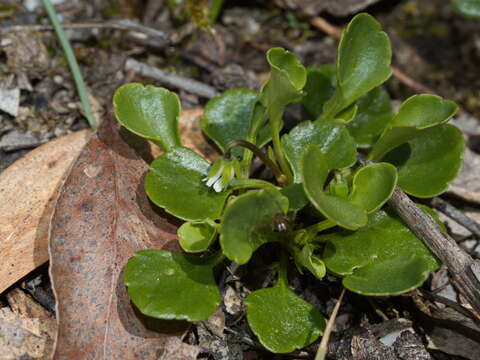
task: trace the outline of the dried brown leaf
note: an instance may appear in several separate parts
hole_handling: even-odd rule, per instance
[[[123,267],[136,250],[164,247],[173,240],[176,245],[176,225],[164,213],[156,212],[148,201],[143,189],[143,177],[148,168],[146,164],[119,134],[118,127],[109,118],[97,135],[93,136],[75,163],[60,194],[52,222],[50,243],[51,265],[50,271],[57,300],[58,332],[54,359],[153,359],[164,358],[175,348],[174,353],[168,359],[195,359],[199,349],[182,343],[178,337],[167,332],[166,324],[149,319],[148,328],[134,311],[129,301],[123,281]],[[162,333],[150,331],[154,327]]]
[[[41,329],[43,325],[39,319],[23,318],[14,313],[9,307],[0,308],[0,358],[3,360],[16,359],[47,358],[48,348],[48,341],[52,342]]]
[[[2,257],[0,264],[0,293],[21,278],[48,260],[48,226],[52,215],[57,192],[57,186],[85,144],[91,132],[87,130],[82,130],[57,139],[35,149],[14,163],[0,174],[0,253]]]

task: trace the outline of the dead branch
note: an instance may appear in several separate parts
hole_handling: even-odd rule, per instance
[[[475,260],[462,249],[449,235],[442,231],[432,217],[423,212],[402,190],[397,187],[389,201],[389,205],[394,208],[405,223],[447,267],[452,277],[452,283],[467,300],[476,312],[480,312],[480,260]]]

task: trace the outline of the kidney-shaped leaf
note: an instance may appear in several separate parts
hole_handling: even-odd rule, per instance
[[[220,233],[220,241],[223,252],[229,259],[239,264],[244,264],[249,261],[252,254],[258,247],[267,242],[276,241],[280,240],[280,233],[274,231],[274,225],[275,217],[279,215],[285,215],[288,210],[288,199],[277,190],[271,189],[264,189],[264,190],[248,192],[239,196],[229,203],[225,211]]]
[[[129,297],[141,312],[152,317],[162,319],[172,319],[194,321],[200,321],[206,319],[213,313],[220,302],[220,294],[214,278],[211,259],[205,259],[178,253],[162,250],[145,250],[136,252],[134,257],[129,260],[125,268],[125,283],[128,288]]]
[[[327,218],[336,224],[345,228],[353,230],[363,226],[367,223],[367,213],[363,208],[353,204],[352,202],[340,196],[331,195],[324,191],[324,186],[329,171],[326,158],[318,146],[314,145],[309,145],[302,156],[302,172],[303,184],[305,193],[317,210],[318,210]]]
[[[350,135],[345,127],[342,123],[334,121],[306,121],[299,124],[288,133],[282,137],[282,142],[286,157],[293,170],[294,176],[294,181],[299,184],[302,180],[301,169],[301,155],[311,143],[316,145],[321,149],[325,156],[328,169],[337,169],[350,166],[355,163],[357,154],[355,141]]]
[[[338,233],[320,236],[319,240],[327,242],[323,258],[328,270],[344,277],[343,285],[350,290],[360,294],[369,295],[391,295],[400,294],[411,290],[421,285],[425,280],[430,272],[436,270],[439,265],[436,259],[425,246],[422,241],[413,234],[392,211],[377,211],[369,216],[369,222],[366,226],[354,232],[346,231]]]
[[[186,222],[180,226],[177,232],[179,239],[179,243],[183,250],[187,252],[194,253],[202,252],[208,249],[215,239],[216,232],[216,228],[208,222]]]
[[[381,87],[377,87],[359,99],[357,102],[358,109],[355,118],[347,124],[347,128],[359,147],[369,147],[374,143],[388,124],[389,124],[393,117],[393,113],[388,93]]]
[[[248,136],[253,114],[253,110],[258,93],[254,91],[246,89],[232,89],[225,92],[221,95],[209,101],[205,108],[204,114],[201,120],[201,125],[202,129],[219,147],[224,152],[227,145],[234,140],[245,140]],[[238,156],[243,153],[243,148],[234,148],[232,151],[233,155]]]
[[[423,130],[414,138],[407,143],[394,149],[383,158],[383,161],[390,162],[398,167],[398,185],[407,193],[417,197],[424,198],[436,196],[440,194],[447,189],[449,183],[454,180],[460,170],[462,162],[462,155],[465,149],[464,139],[460,130],[452,125],[446,124],[432,128]]]
[[[371,213],[379,209],[389,199],[392,194],[397,182],[397,173],[396,169],[393,165],[386,163],[379,163],[360,168],[355,174],[353,180],[352,191],[348,199],[354,204],[365,209],[367,213]]]
[[[392,120],[390,125],[384,132],[373,148],[369,155],[369,159],[376,160],[389,151],[417,136],[422,130],[443,124],[450,120],[458,110],[458,106],[453,102],[449,100],[445,100],[435,95],[422,94],[420,95],[415,95],[406,100],[400,107],[397,113]]]
[[[178,121],[180,110],[180,103],[177,95],[164,88],[160,88],[150,85],[144,86],[138,83],[130,83],[120,87],[116,91],[113,99],[116,117],[119,123],[135,134],[151,140],[157,141],[165,151],[170,151],[173,147],[181,145],[178,126]]]
[[[391,73],[390,62],[391,64],[391,48],[389,39],[386,33],[382,32],[380,24],[371,16],[365,13],[362,13],[355,16],[344,31],[339,46],[339,51],[337,63],[337,88],[333,96],[325,106],[325,111],[322,117],[327,118],[332,118],[342,110],[348,107],[363,95],[384,82],[390,77]]]
[[[207,219],[215,219],[219,218],[229,192],[225,191],[221,192],[216,192],[212,189],[206,186],[202,180],[206,177],[210,166],[207,161],[190,149],[182,147],[176,147],[169,152],[161,155],[152,162],[150,169],[145,179],[145,189],[147,194],[151,201],[173,215],[184,220],[195,221],[201,221]]]
[[[299,298],[295,293],[282,283],[279,283],[272,288],[263,289],[252,292],[245,300],[247,307],[247,320],[252,330],[258,338],[261,344],[270,351],[276,353],[287,353],[305,347],[317,339],[323,333],[325,326],[325,321],[323,317],[314,306]]]

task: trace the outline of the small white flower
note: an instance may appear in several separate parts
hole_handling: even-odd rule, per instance
[[[220,192],[226,189],[231,181],[235,175],[234,167],[233,163],[222,158],[219,158],[212,164],[209,170],[207,176],[203,180],[206,184],[207,187],[213,187],[215,192]]]

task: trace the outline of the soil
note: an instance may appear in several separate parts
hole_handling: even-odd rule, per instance
[[[269,72],[264,52],[273,46],[282,46],[293,51],[305,65],[316,65],[334,62],[336,54],[337,41],[313,27],[301,17],[302,11],[311,1],[226,1],[218,19],[211,29],[200,29],[184,14],[181,4],[170,8],[165,4],[179,1],[114,0],[70,1],[56,0],[56,9],[64,24],[106,23],[115,19],[127,19],[166,34],[170,41],[163,42],[123,30],[90,26],[80,29],[66,29],[85,80],[89,88],[96,113],[100,116],[111,109],[111,99],[115,89],[128,78],[133,81],[162,86],[162,82],[124,70],[126,60],[132,58],[169,72],[195,79],[220,91],[237,87],[259,88]],[[0,171],[38,145],[88,126],[82,113],[72,76],[54,32],[49,29],[36,29],[34,25],[50,25],[40,1],[30,0],[3,0],[0,8]],[[336,26],[344,26],[357,11],[364,10],[375,16],[392,39],[395,65],[417,81],[443,96],[455,100],[463,109],[476,135],[469,136],[470,149],[479,153],[480,83],[480,20],[468,19],[454,12],[448,1],[382,0],[364,2],[367,7],[349,12],[347,5],[341,15],[325,8],[320,14]],[[438,345],[439,318],[451,322],[448,331],[460,335],[467,319],[453,320],[445,313],[445,306],[422,295],[422,291],[430,291],[448,282],[446,272],[438,271],[421,289],[402,296],[385,298],[368,298],[349,293],[341,309],[330,345],[329,358],[360,359],[360,353],[368,350],[366,358],[407,359],[475,359],[470,346],[480,347],[479,340],[457,351]],[[317,344],[285,357],[274,357],[261,349],[246,324],[241,300],[250,289],[273,281],[267,275],[272,273],[263,260],[262,253],[254,257],[255,275],[242,268],[232,274],[223,273],[223,292],[230,299],[224,304],[225,330],[219,335],[206,322],[194,327],[184,340],[203,347],[201,359],[264,359],[268,358],[313,359]],[[291,283],[305,299],[316,305],[323,314],[329,315],[342,289],[333,277],[320,282],[312,277],[296,274]],[[54,312],[54,299],[49,283],[47,267],[43,266],[0,295],[0,303],[8,304],[4,294],[15,288],[22,288],[50,312]],[[386,85],[392,99],[402,100],[416,92],[393,78]],[[179,93],[183,108],[201,108],[209,100],[181,89]],[[380,339],[392,333],[396,328],[397,338],[389,349]],[[458,295],[452,287],[444,286],[443,296],[458,300]],[[13,98],[11,108],[4,104],[7,90]],[[468,245],[476,249],[478,239]],[[15,30],[16,25],[24,26],[21,31]],[[15,88],[20,92],[15,101]],[[295,5],[286,11],[289,2]]]

